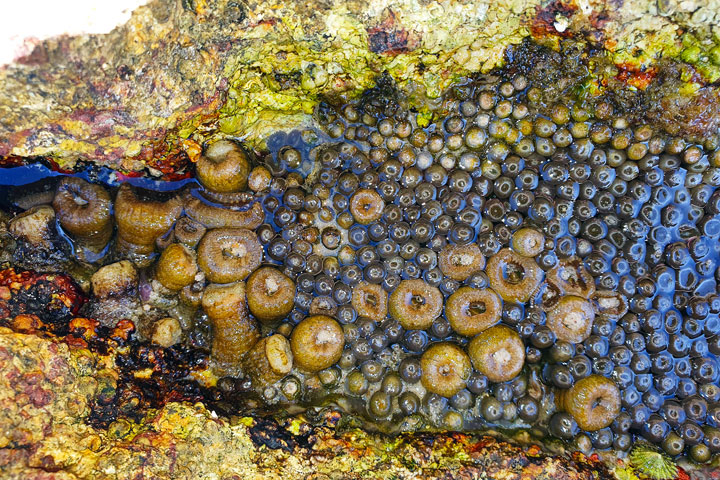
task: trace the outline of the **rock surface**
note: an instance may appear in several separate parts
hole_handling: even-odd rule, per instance
[[[7,166],[30,158],[43,157],[60,168],[72,168],[84,160],[131,172],[143,171],[156,176],[177,177],[199,155],[201,144],[211,136],[231,136],[258,146],[269,132],[309,125],[311,112],[321,98],[354,96],[374,84],[378,75],[385,73],[414,96],[435,98],[452,81],[474,72],[487,71],[503,62],[505,48],[529,36],[556,45],[563,37],[573,37],[607,49],[623,72],[645,72],[663,57],[682,56],[696,67],[699,83],[713,82],[720,77],[720,68],[713,60],[712,50],[720,40],[717,24],[720,13],[719,1],[640,0],[611,2],[595,0],[540,2],[536,0],[442,2],[431,0],[296,2],[237,2],[233,0],[153,0],[135,11],[129,21],[106,35],[59,37],[42,42],[28,55],[0,70],[0,157]]]

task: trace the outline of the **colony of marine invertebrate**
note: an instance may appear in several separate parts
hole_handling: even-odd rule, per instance
[[[208,352],[219,390],[253,395],[270,408],[333,404],[387,431],[445,428],[450,430],[521,429],[566,440],[583,451],[628,450],[642,438],[673,456],[684,455],[704,463],[720,450],[720,297],[718,293],[720,234],[720,152],[713,140],[700,143],[669,134],[605,97],[589,98],[538,81],[539,73],[509,68],[496,75],[479,76],[457,84],[425,111],[409,107],[400,94],[381,88],[342,106],[323,104],[316,113],[321,130],[274,137],[268,154],[257,156],[230,138],[209,143],[196,163],[196,180],[175,191],[153,192],[125,183],[117,187],[66,176],[54,181],[50,195],[40,196],[9,222],[16,260],[27,254],[57,268],[67,248],[92,267],[91,298],[81,313],[111,327],[127,317],[135,322],[137,341]]]

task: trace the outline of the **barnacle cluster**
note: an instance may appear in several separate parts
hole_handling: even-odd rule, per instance
[[[651,123],[642,123],[606,97],[591,98],[541,82],[542,71],[509,68],[496,75],[479,76],[457,84],[423,110],[412,109],[399,92],[379,87],[356,101],[340,105],[322,104],[315,113],[320,129],[309,134],[277,135],[265,157],[251,154],[234,141],[222,140],[207,144],[196,165],[197,181],[179,191],[159,194],[126,184],[114,189],[68,176],[58,183],[51,206],[35,206],[10,222],[10,232],[21,242],[50,250],[56,227],[77,247],[108,254],[82,257],[99,268],[92,278],[93,298],[84,309],[112,324],[122,315],[137,320],[139,338],[168,348],[179,343],[210,352],[219,387],[228,392],[247,384],[267,405],[321,405],[330,400],[386,429],[525,429],[571,441],[580,449],[629,451],[637,440],[644,439],[673,456],[684,454],[704,463],[720,450],[720,298],[718,294],[720,241],[720,151],[714,139],[701,143],[669,135]]]

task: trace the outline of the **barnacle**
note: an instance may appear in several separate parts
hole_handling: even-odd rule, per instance
[[[182,334],[182,329],[177,319],[172,317],[167,317],[157,321],[153,326],[153,332],[151,338],[153,343],[157,344],[164,347],[170,347],[180,342]]]
[[[111,297],[135,296],[134,295],[138,285],[138,273],[133,263],[127,260],[122,261],[101,267],[91,277],[92,292],[96,298],[105,299]]]
[[[11,234],[16,238],[35,248],[48,250],[53,248],[53,242],[55,223],[55,212],[50,206],[44,205],[40,205],[32,208],[12,219],[9,224],[8,229]]]
[[[598,313],[606,318],[615,320],[620,318],[627,313],[629,307],[627,299],[623,294],[617,292],[601,290],[595,292],[592,298],[595,302],[597,306]]]
[[[630,454],[629,459],[633,467],[638,471],[652,479],[657,480],[669,480],[676,477],[678,469],[674,462],[666,455],[654,447],[646,443],[641,443],[634,447]]]

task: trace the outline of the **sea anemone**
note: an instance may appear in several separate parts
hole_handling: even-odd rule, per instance
[[[208,190],[220,193],[228,193],[237,192],[246,188],[250,167],[247,155],[237,143],[227,140],[219,140],[209,145],[198,159],[196,163],[196,175],[200,183]]]
[[[176,194],[165,200],[156,199],[154,192],[143,191],[124,183],[119,189],[115,201],[115,220],[118,228],[117,235],[117,245],[121,254],[129,256],[140,266],[148,266],[154,254],[156,240],[170,229],[182,212],[182,202]]]
[[[219,283],[228,283],[243,280],[253,271],[260,266],[263,254],[262,247],[253,231],[242,228],[221,228],[208,231],[199,244],[197,252],[199,266],[209,281]]]
[[[112,200],[107,190],[100,185],[89,183],[79,178],[73,177],[63,177],[58,183],[52,204],[61,226],[79,245],[97,253],[102,251],[111,239],[113,232]]]
[[[293,329],[290,340],[293,357],[297,366],[301,369],[308,372],[317,372],[333,365],[339,360],[345,343],[343,330],[333,318],[321,315],[314,315],[306,318]]]
[[[254,346],[260,338],[260,332],[256,321],[249,316],[245,299],[245,285],[243,281],[224,285],[213,284],[208,285],[204,292],[202,300],[202,307],[212,323],[213,329],[212,357],[222,368],[235,368],[241,366],[242,356]]]

